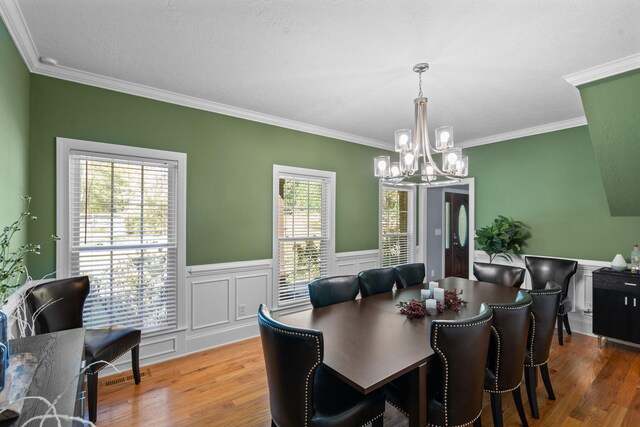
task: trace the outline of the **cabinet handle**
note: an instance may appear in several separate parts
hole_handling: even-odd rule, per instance
[[[633,306],[636,307],[636,299],[634,296],[633,302]]]
[[[636,287],[637,285],[638,284],[634,283],[625,282],[624,285],[629,286],[631,286]]]
[[[625,306],[629,305],[628,304],[628,297],[625,296]]]

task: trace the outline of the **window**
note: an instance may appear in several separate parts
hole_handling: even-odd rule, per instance
[[[278,306],[307,302],[309,298],[307,284],[314,279],[329,276],[329,264],[334,255],[333,200],[336,173],[287,167],[274,165],[274,239],[275,283],[277,283],[277,294],[274,302]]]
[[[413,217],[414,207],[414,189],[399,189],[391,187],[382,187],[381,191],[380,226],[381,264],[383,267],[387,267],[409,263],[413,262],[414,230],[414,221]]]
[[[88,275],[92,288],[84,306],[84,324],[90,328],[116,326],[136,327],[146,331],[177,326],[177,297],[179,270],[178,265],[184,262],[181,256],[178,221],[180,214],[178,193],[179,161],[175,157],[187,158],[177,153],[170,153],[169,158],[157,158],[158,151],[77,141],[61,140],[60,144],[68,172],[64,178],[67,191],[63,191],[63,217],[67,227],[63,226],[61,252],[58,256],[62,274],[66,276]],[[137,155],[119,154],[135,151]]]

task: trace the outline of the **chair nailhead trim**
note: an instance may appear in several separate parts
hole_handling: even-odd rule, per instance
[[[370,423],[372,423],[379,418],[384,416],[384,410],[383,412],[370,420],[361,425],[361,427],[363,427]]]
[[[311,368],[307,375],[305,382],[305,427],[308,426],[308,422],[310,418],[309,401],[309,384],[311,375],[319,364],[322,362],[321,358],[320,345],[319,341],[318,336],[310,334],[289,331],[278,328],[273,326],[266,323],[260,322],[264,325],[272,329],[280,332],[286,334],[298,336],[310,337],[315,339],[316,343],[317,361]]]
[[[501,341],[500,336],[497,330],[494,326],[490,326],[492,330],[495,335],[497,342],[496,366],[495,375],[495,390],[497,393],[498,389],[499,378],[500,366],[500,361]]]
[[[119,354],[108,363],[111,363],[118,359],[126,353],[132,349],[140,344],[141,343],[138,343],[131,347],[130,347]],[[92,372],[86,371],[85,372],[86,375],[96,375],[103,369],[109,365],[105,363],[105,364]],[[98,360],[92,363],[98,362],[101,362],[101,360]]]
[[[432,424],[428,423],[427,426],[432,427],[462,427],[466,426],[471,425],[481,416],[482,412],[482,409],[475,418],[469,422],[462,424],[453,426],[449,426],[448,424],[443,426],[435,424]]]
[[[531,315],[532,321],[531,319],[532,328],[532,332],[530,346],[530,360],[533,360],[534,349],[534,345],[536,328],[536,317],[534,313],[532,311]],[[527,366],[531,366],[526,364],[525,364]]]
[[[517,389],[519,388],[522,382],[520,382],[517,386],[507,390],[494,390],[484,389],[483,391],[485,392],[497,394],[507,393]]]
[[[388,403],[400,412],[406,416],[409,417],[409,414],[401,408],[396,405],[392,402],[388,400],[387,401]]]
[[[448,368],[448,362],[443,352],[437,347],[438,331],[441,328],[461,328],[475,326],[485,324],[492,321],[493,317],[493,313],[489,318],[483,321],[464,324],[445,324],[435,323],[435,330],[433,348],[440,356],[444,364],[445,371],[444,380],[444,404],[445,426],[454,427],[460,427],[458,426],[449,426],[448,419],[448,381],[449,377]],[[471,424],[477,417],[470,423],[464,424],[462,426]]]

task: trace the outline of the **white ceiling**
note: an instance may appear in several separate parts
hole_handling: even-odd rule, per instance
[[[394,129],[413,126],[413,99],[417,94],[417,77],[411,70],[415,63],[425,61],[432,64],[424,79],[424,90],[430,101],[430,128],[452,123],[459,142],[580,117],[584,115],[578,91],[561,76],[640,52],[640,0],[579,0],[425,1],[193,0],[17,0],[38,56],[54,57],[62,66],[224,104],[391,143]]]

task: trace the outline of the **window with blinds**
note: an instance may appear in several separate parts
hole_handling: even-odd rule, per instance
[[[383,188],[381,194],[381,219],[380,223],[381,263],[382,267],[389,267],[413,262],[414,230],[414,219],[413,215],[414,193],[412,189]]]
[[[329,192],[331,187],[329,178],[324,177],[302,176],[279,173],[277,179],[277,246],[278,274],[277,279],[278,289],[277,302],[279,306],[288,304],[308,301],[308,282],[328,275],[329,254],[331,241]]]
[[[88,275],[91,282],[91,290],[84,307],[84,321],[87,328],[124,326],[150,330],[176,326],[177,251],[176,196],[177,162],[146,160],[121,156],[105,156],[71,151],[69,157],[69,213],[70,271],[72,275]]]

